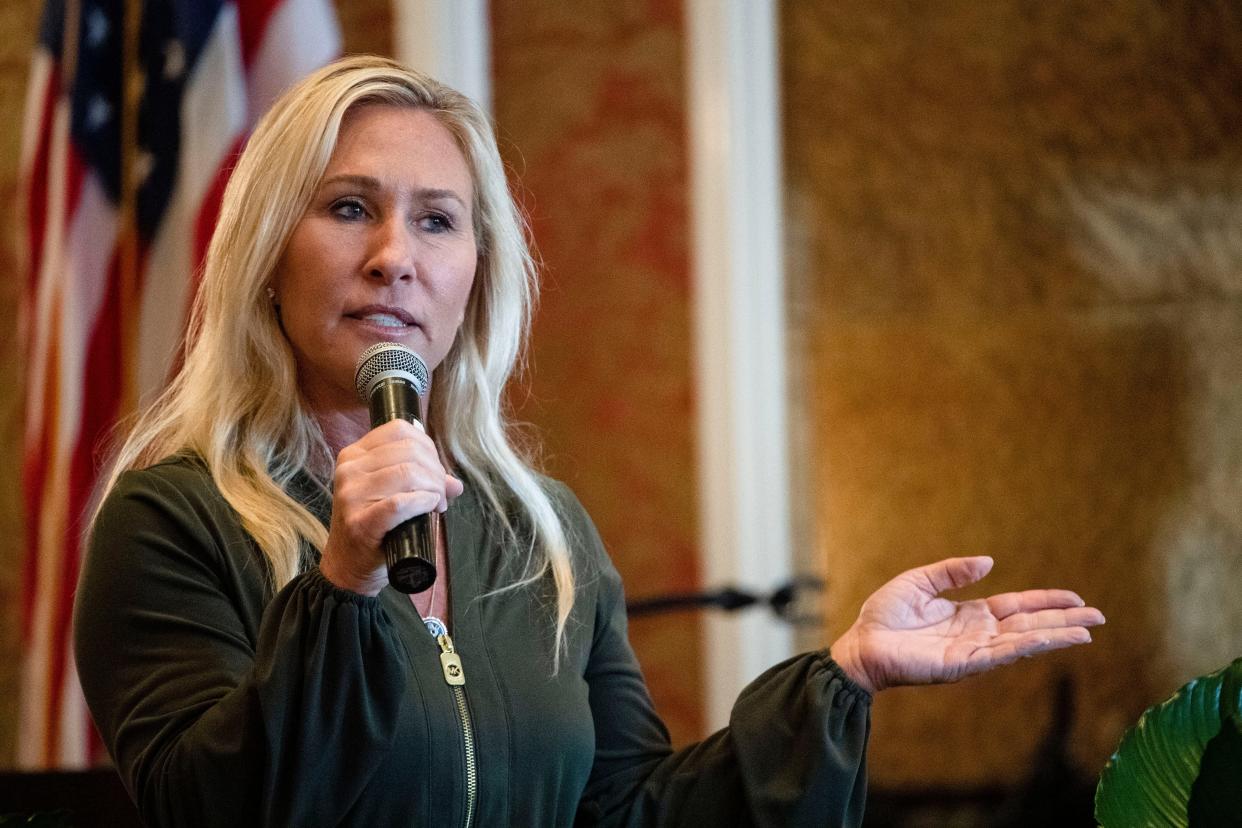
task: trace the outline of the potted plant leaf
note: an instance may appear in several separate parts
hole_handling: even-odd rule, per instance
[[[1150,826],[1189,826],[1195,828],[1242,825],[1242,657],[1219,671],[1191,680],[1165,702],[1149,708],[1126,734],[1102,772],[1095,799],[1095,819],[1104,828],[1146,828]]]

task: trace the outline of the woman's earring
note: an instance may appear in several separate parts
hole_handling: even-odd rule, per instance
[[[269,285],[266,289],[267,295],[270,303],[274,305],[278,304],[276,301],[276,293],[274,288]]]

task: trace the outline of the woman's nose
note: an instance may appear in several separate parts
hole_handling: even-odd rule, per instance
[[[365,269],[369,276],[387,283],[412,279],[416,276],[415,251],[415,237],[407,223],[402,219],[394,217],[387,219],[376,226],[371,241],[372,249]]]

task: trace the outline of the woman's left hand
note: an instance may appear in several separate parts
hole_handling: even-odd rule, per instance
[[[983,599],[956,602],[939,596],[941,592],[978,582],[993,568],[991,557],[952,558],[904,572],[868,597],[855,624],[831,647],[832,657],[853,680],[872,693],[892,686],[951,682],[1030,655],[1090,642],[1089,627],[1104,623],[1103,614],[1069,590],[1045,589],[1000,594]]]

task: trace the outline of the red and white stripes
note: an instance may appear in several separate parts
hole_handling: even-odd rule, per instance
[[[26,427],[23,469],[26,539],[22,610],[23,659],[17,763],[22,769],[84,767],[103,758],[79,691],[72,657],[70,628],[84,522],[102,457],[98,454],[122,410],[125,372],[133,369],[140,398],[163,385],[179,346],[197,270],[217,214],[224,180],[254,118],[292,81],[338,55],[340,43],[333,10],[328,0],[244,0],[225,4],[197,61],[189,68],[180,107],[182,143],[174,189],[153,241],[140,250],[139,308],[121,308],[119,216],[100,179],[83,163],[69,132],[69,106],[57,57],[41,49],[33,55],[21,168],[27,208],[27,282],[21,329],[26,343]],[[133,342],[122,341],[122,315],[138,314]]]

